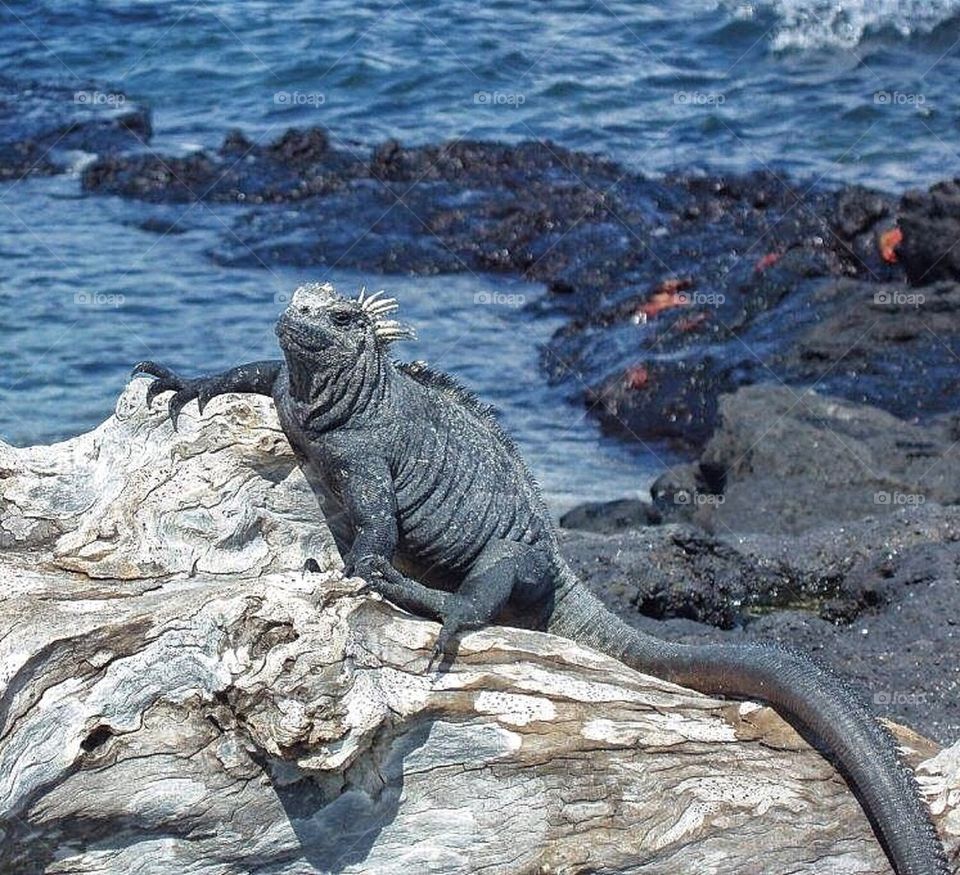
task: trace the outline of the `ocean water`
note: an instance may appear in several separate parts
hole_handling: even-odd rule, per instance
[[[604,153],[653,175],[675,168],[746,170],[764,167],[816,182],[862,183],[899,192],[958,172],[956,83],[960,80],[960,3],[901,0],[660,3],[566,0],[550,4],[411,0],[357,3],[106,0],[102,2],[12,2],[0,5],[0,76],[121,92],[153,109],[155,150],[182,153],[217,145],[228,128],[239,127],[255,140],[270,140],[289,126],[324,125],[336,146],[361,150],[390,136],[414,144],[457,138],[517,140],[548,137],[565,146]],[[133,360],[151,356],[192,373],[274,353],[271,327],[284,292],[301,280],[325,277],[348,289],[385,286],[397,295],[424,338],[417,348],[397,351],[452,371],[499,408],[557,510],[579,499],[639,495],[671,459],[662,448],[625,445],[605,435],[537,372],[537,347],[560,322],[508,304],[468,307],[478,300],[534,300],[542,290],[500,277],[362,277],[332,268],[316,271],[223,269],[206,255],[231,213],[201,205],[191,208],[190,231],[161,238],[136,227],[143,207],[120,199],[82,196],[77,174],[0,183],[0,292],[3,363],[0,373],[0,438],[18,444],[59,439],[92,427],[109,413]],[[75,154],[77,171],[90,156]]]
[[[550,137],[568,146],[606,153],[654,173],[673,166],[754,167],[762,164],[837,180],[856,180],[895,189],[935,179],[957,162],[956,129],[960,0],[769,0],[765,2],[634,2],[630,0],[560,0],[550,4],[422,0],[250,2],[99,0],[92,2],[13,2],[0,6],[0,71],[15,77],[98,83],[149,103],[155,111],[157,148],[191,148],[218,143],[226,127],[239,126],[257,139],[294,125],[323,124],[343,143],[366,144],[393,136],[412,143],[467,137],[511,140]]]

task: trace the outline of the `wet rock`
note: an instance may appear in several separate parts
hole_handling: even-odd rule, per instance
[[[898,276],[899,272],[889,267],[894,261],[884,259],[879,241],[882,235],[894,227],[896,208],[896,203],[893,197],[858,186],[852,186],[840,191],[831,219],[832,232],[846,248],[850,258],[854,260],[859,274],[865,274],[877,279],[887,279]]]
[[[608,502],[589,502],[574,507],[560,518],[561,527],[583,531],[609,533],[661,523],[663,518],[657,509],[647,502],[634,499],[622,499]]]
[[[87,189],[117,194],[122,189],[124,194],[148,200],[178,202],[187,202],[198,199],[201,193],[217,186],[217,165],[202,152],[184,157],[170,157],[160,159],[152,155],[132,156],[114,156],[103,158],[85,168],[82,175],[83,185]],[[232,199],[237,199],[234,191]]]
[[[544,371],[613,433],[630,440],[668,442],[690,451],[700,450],[717,426],[718,396],[754,383],[814,384],[835,396],[874,403],[901,417],[928,417],[960,405],[954,355],[960,354],[954,286],[926,286],[924,305],[910,303],[918,293],[904,284],[918,232],[901,205],[898,228],[895,199],[860,187],[832,191],[764,173],[716,176],[673,175],[656,181],[602,158],[568,150],[548,142],[508,144],[464,141],[412,147],[390,140],[363,153],[336,147],[322,128],[292,129],[270,144],[255,144],[239,132],[229,132],[219,152],[187,156],[117,155],[103,157],[83,172],[86,190],[162,202],[203,200],[251,205],[209,254],[219,265],[337,265],[384,273],[505,272],[544,282],[551,291],[550,304],[571,317],[541,352]],[[948,236],[954,191],[946,184],[930,196],[903,200],[918,215],[941,224],[924,241]]]
[[[717,468],[702,460],[699,462],[674,466],[659,476],[649,488],[654,505],[665,520],[676,522],[694,522],[702,517],[706,509],[718,500],[717,496],[722,495],[725,485],[725,473],[722,468]]]
[[[61,172],[65,169],[63,165],[54,163],[48,156],[48,149],[37,143],[29,141],[0,142],[0,180],[16,180],[28,175],[41,176],[48,176]]]
[[[898,219],[903,238],[897,250],[912,284],[923,285],[945,279],[960,282],[960,248],[957,244],[960,239],[960,178],[936,183],[927,192],[917,191],[906,192],[901,201]]]
[[[26,175],[50,175],[66,171],[70,163],[69,152],[78,151],[94,154],[113,153],[137,148],[149,141],[152,131],[149,111],[131,100],[120,90],[89,86],[80,88],[52,83],[14,81],[0,76],[0,179],[18,179]]]
[[[241,129],[231,129],[225,136],[219,150],[220,155],[236,157],[241,157],[252,151],[255,147],[255,143],[246,136]]]
[[[176,235],[186,233],[187,228],[183,227],[174,220],[169,220],[156,216],[152,216],[138,222],[136,226],[142,230],[164,236],[172,234]]]
[[[701,446],[713,432],[716,416],[716,403],[720,394],[734,387],[729,375],[715,372],[710,361],[681,361],[674,363],[666,362],[629,368],[622,374],[613,374],[598,386],[586,390],[585,402],[609,433],[636,440],[665,440],[679,446]]]
[[[264,152],[278,162],[295,166],[305,167],[316,163],[324,158],[329,148],[329,138],[322,128],[311,128],[303,130],[290,129],[281,136],[279,140],[269,145]],[[236,148],[236,138],[229,144],[225,142],[222,151],[229,147]]]
[[[116,125],[121,129],[126,130],[133,134],[134,138],[144,144],[148,142],[152,135],[153,131],[150,113],[144,109],[135,109],[116,117]],[[124,147],[128,144],[123,143]]]
[[[606,287],[602,306],[592,307],[578,294],[581,310],[555,336],[544,358],[549,372],[557,382],[575,378],[584,383],[583,401],[613,432],[643,440],[670,439],[695,448],[703,444],[716,426],[716,396],[752,382],[802,379],[777,358],[792,349],[802,331],[822,319],[821,306],[814,293],[830,277],[874,277],[878,270],[895,281],[903,271],[881,261],[875,235],[890,221],[892,199],[858,188],[837,193],[813,191],[804,199],[786,183],[761,173],[734,178],[669,179],[673,197],[661,234],[643,239],[648,257],[619,272],[619,289]],[[663,277],[667,265],[673,276]],[[848,379],[845,391],[854,391]]]
[[[525,142],[514,145],[492,142],[458,140],[436,145],[405,147],[395,140],[390,140],[374,148],[370,164],[371,174],[380,180],[410,182],[445,180],[466,183],[481,183],[486,187],[496,184],[511,187],[523,186],[531,181],[555,178],[558,183],[580,179],[615,183],[623,169],[612,161],[569,150],[548,141]]]
[[[811,295],[810,308],[817,318],[805,324],[788,347],[771,360],[772,369],[793,385],[815,384],[819,391],[878,406],[902,418],[925,417],[955,410],[960,403],[957,358],[960,353],[960,284],[941,282],[916,288],[900,283],[881,283],[841,278],[822,282]]]
[[[723,483],[721,471],[717,480],[709,465],[690,463],[671,468],[658,477],[650,488],[652,503],[636,499],[622,499],[604,502],[587,502],[574,507],[560,518],[561,528],[609,534],[626,530],[678,522],[709,524],[704,507],[722,498]]]
[[[658,477],[650,488],[652,503],[633,498],[623,498],[612,501],[586,502],[568,510],[559,520],[562,528],[607,534],[677,522],[693,523],[705,528],[710,525],[710,506],[723,499],[723,472],[714,470],[708,463],[695,462],[670,468]]]
[[[636,440],[664,440],[680,444],[701,445],[712,434],[715,424],[717,399],[721,393],[731,390],[735,385],[729,373],[715,370],[713,361],[660,362],[631,367],[621,374],[613,374],[597,387],[588,388],[585,393],[585,403],[600,420],[606,431]],[[638,373],[645,374],[641,380]]]
[[[352,155],[331,152],[326,132],[318,128],[288,130],[275,141],[264,145],[256,145],[238,131],[229,132],[219,150],[213,153],[201,151],[185,156],[164,156],[153,153],[106,156],[87,166],[82,175],[82,185],[86,191],[124,196],[160,203],[177,203],[197,201],[256,204],[293,202],[338,190],[349,180],[363,175],[362,162]]]

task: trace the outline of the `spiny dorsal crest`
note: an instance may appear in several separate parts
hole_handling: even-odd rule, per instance
[[[366,287],[362,287],[358,296],[357,302],[361,309],[372,318],[376,337],[386,343],[405,339],[416,340],[416,333],[413,327],[387,317],[399,309],[399,305],[395,298],[380,297],[386,293],[381,290],[367,296]]]

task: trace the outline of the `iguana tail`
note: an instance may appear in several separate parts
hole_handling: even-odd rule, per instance
[[[684,645],[667,642],[637,631],[614,616],[567,568],[563,570],[547,630],[603,652],[640,671],[708,694],[761,699],[776,707],[800,732],[819,741],[855,790],[898,875],[950,875],[946,856],[911,773],[901,763],[894,740],[861,699],[842,678],[805,655],[774,646],[756,645]]]

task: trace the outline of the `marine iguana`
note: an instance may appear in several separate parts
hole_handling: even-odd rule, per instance
[[[451,378],[422,364],[393,362],[389,353],[391,342],[415,336],[411,328],[389,317],[397,308],[396,300],[362,292],[357,300],[341,297],[329,283],[299,286],[275,327],[284,359],[255,362],[213,375],[188,380],[153,362],[140,362],[133,370],[156,378],[147,391],[148,406],[161,392],[174,391],[168,407],[174,428],[183,405],[196,398],[201,411],[211,398],[224,393],[245,392],[272,396],[284,431],[320,498],[349,575],[357,576],[403,609],[441,621],[436,653],[444,655],[457,632],[506,619],[567,637],[619,659],[638,670],[708,694],[767,700],[806,735],[818,740],[857,793],[898,875],[948,875],[947,859],[910,772],[900,762],[894,740],[844,680],[806,655],[769,645],[677,645],[642,633],[613,616],[574,574],[560,554],[556,532],[532,475],[491,411]]]

